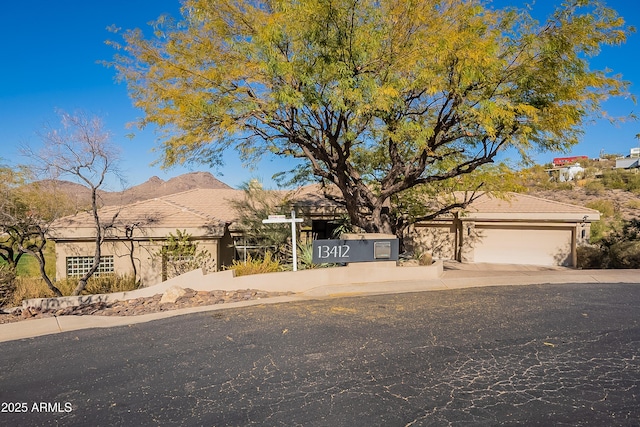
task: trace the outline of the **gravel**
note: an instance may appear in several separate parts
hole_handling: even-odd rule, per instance
[[[101,302],[59,309],[18,308],[10,313],[0,314],[0,324],[40,318],[75,315],[75,316],[88,315],[115,316],[133,316],[192,307],[204,306],[251,300],[261,299],[281,296],[292,295],[294,292],[269,292],[252,289],[229,291],[220,290],[208,291],[197,291],[187,288],[185,294],[177,299],[175,303],[159,303],[163,294],[158,294],[152,297],[139,298],[130,300],[117,301],[110,303]]]

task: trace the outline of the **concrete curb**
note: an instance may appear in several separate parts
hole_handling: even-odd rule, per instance
[[[233,271],[229,270],[204,275],[201,269],[195,270],[156,285],[132,291],[107,294],[30,299],[23,301],[23,308],[59,309],[71,306],[77,306],[100,302],[111,302],[152,296],[163,293],[171,287],[189,288],[198,291],[253,289],[270,292],[304,292],[312,288],[326,286],[339,286],[344,283],[363,284],[378,282],[430,280],[439,278],[443,272],[443,261],[438,261],[429,266],[404,267],[390,266],[385,262],[355,263],[346,267],[280,272],[256,275],[235,277]]]
[[[640,270],[599,270],[533,271],[457,271],[447,271],[438,279],[410,281],[384,281],[364,283],[352,283],[340,285],[313,286],[294,295],[208,306],[194,307],[136,316],[64,316],[22,321],[0,325],[0,342],[2,342],[82,329],[114,327],[141,323],[188,314],[267,304],[274,304],[334,297],[404,293],[460,289],[478,287],[550,284],[597,283],[621,283],[640,284]],[[261,288],[254,283],[252,287],[257,289]]]

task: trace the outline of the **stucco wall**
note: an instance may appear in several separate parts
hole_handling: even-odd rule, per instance
[[[405,241],[406,249],[415,253],[431,253],[434,259],[450,259],[466,262],[545,265],[550,266],[575,266],[575,242],[589,239],[590,225],[564,222],[538,222],[534,221],[504,222],[490,222],[452,219],[445,221],[434,221],[417,224],[409,228]],[[582,230],[586,236],[582,240]]]
[[[138,276],[144,286],[154,285],[162,281],[162,263],[160,258],[155,256],[161,249],[163,241],[133,241],[133,254]],[[73,242],[57,241],[56,246],[56,279],[60,280],[66,278],[66,258],[72,256],[93,256],[95,252],[95,242]],[[131,259],[130,241],[106,241],[102,244],[101,251],[102,256],[112,255],[114,259],[114,270],[117,275],[133,274]],[[217,238],[216,240],[198,241],[198,250],[207,250],[216,262],[212,267],[213,272],[217,270],[218,251],[219,245]]]
[[[440,259],[445,260],[456,259],[456,229],[453,220],[447,222],[443,221],[415,224],[408,229],[405,235],[405,246],[406,250],[415,254],[430,253],[434,259]]]

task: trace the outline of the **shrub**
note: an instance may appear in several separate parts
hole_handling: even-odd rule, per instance
[[[584,186],[585,190],[586,195],[601,195],[605,192],[605,187],[603,183],[599,181],[595,180],[593,180],[589,182]]]
[[[640,209],[640,200],[635,199],[637,200],[632,200],[627,203],[626,205],[628,208],[635,209]]]
[[[620,242],[613,245],[609,248],[609,268],[618,269],[635,269],[640,268],[640,241],[623,241],[625,242]]]
[[[615,204],[611,200],[603,199],[599,199],[593,201],[586,204],[586,207],[597,210],[601,213],[602,216],[606,218],[609,217],[613,217],[616,212]]]
[[[628,172],[626,175],[626,189],[631,192],[638,193],[640,192],[640,173],[634,172]]]
[[[608,189],[626,189],[627,186],[623,174],[625,173],[618,170],[614,170],[612,171],[607,171],[603,173],[602,180],[603,185]]]
[[[325,263],[317,264],[313,263],[313,246],[311,243],[309,244],[298,245],[298,260],[300,264],[300,269],[311,269],[333,267],[337,265],[333,263]]]
[[[246,262],[237,260],[234,260],[231,266],[225,268],[229,270],[234,270],[236,276],[259,274],[282,271],[282,267],[280,264],[279,260],[275,259],[271,253],[267,251],[263,259],[255,259],[248,254]]]
[[[584,246],[577,246],[577,267],[581,269],[601,269],[607,267],[607,258],[604,250],[599,246],[584,245]]]
[[[15,272],[9,265],[5,264],[0,266],[0,307],[10,304],[13,302],[14,295],[16,286],[15,279],[16,279]]]

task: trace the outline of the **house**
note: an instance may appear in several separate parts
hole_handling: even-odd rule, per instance
[[[414,252],[431,252],[434,259],[450,259],[463,262],[486,263],[523,264],[577,267],[577,244],[583,242],[588,242],[590,235],[590,224],[600,219],[599,211],[566,203],[556,202],[524,194],[508,193],[502,198],[484,194],[467,207],[464,211],[458,211],[435,220],[412,225],[406,233],[407,243]]]
[[[568,166],[550,169],[545,170],[554,181],[559,182],[565,182],[572,181],[578,177],[584,176],[585,169],[578,163],[572,165]]]
[[[630,149],[630,153],[628,156],[619,158],[616,159],[616,164],[615,169],[635,169],[640,168],[640,147],[635,147]]]
[[[581,160],[585,160],[589,158],[586,156],[572,156],[570,157],[562,157],[554,158],[552,162],[555,167],[559,167],[572,164],[577,162]]]
[[[479,262],[576,266],[576,247],[578,242],[589,239],[590,223],[599,219],[598,211],[521,194],[509,194],[506,199],[483,195],[464,210],[460,210],[431,221],[415,224],[408,228],[404,237],[407,248],[416,252],[429,252],[437,259],[450,259],[466,262]],[[190,235],[199,248],[207,250],[214,260],[214,269],[219,270],[236,259],[241,259],[246,247],[241,231],[234,227],[236,218],[232,202],[245,196],[243,191],[231,189],[196,189],[126,205],[106,207],[100,210],[100,217],[106,225],[99,274],[106,273],[126,274],[134,271],[146,286],[166,280],[167,258],[161,255],[169,234],[180,230]],[[56,243],[56,278],[82,275],[91,266],[95,245],[95,230],[92,216],[86,212],[58,220],[52,229],[51,237]],[[305,221],[301,226],[301,238],[307,240],[331,238],[345,216],[344,208],[336,201],[326,198],[317,186],[310,186],[293,193],[296,208]]]
[[[105,227],[101,263],[97,274],[112,273],[122,274],[136,271],[142,282],[147,285],[158,283],[166,278],[167,260],[162,254],[162,249],[166,244],[168,235],[179,230],[191,235],[198,244],[198,249],[207,250],[213,259],[216,271],[234,260],[233,241],[230,227],[235,219],[230,201],[242,196],[242,192],[232,189],[195,189],[143,201],[124,206],[110,206],[100,209],[99,214]],[[83,275],[91,266],[95,249],[95,229],[93,216],[86,212],[66,217],[53,224],[50,238],[56,242],[56,279]]]

